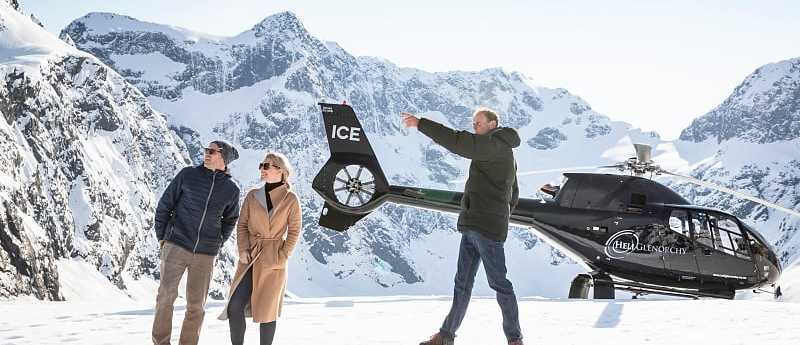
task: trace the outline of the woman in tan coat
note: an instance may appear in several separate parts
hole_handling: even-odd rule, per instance
[[[268,153],[259,167],[261,179],[265,184],[249,191],[244,199],[237,227],[237,240],[239,255],[239,260],[227,304],[219,318],[229,320],[232,345],[243,344],[245,329],[245,316],[252,316],[253,322],[260,323],[260,344],[272,344],[276,326],[276,320],[280,315],[287,278],[287,262],[298,240],[301,227],[301,210],[297,195],[290,189],[289,180],[291,173],[290,164],[284,155],[277,153]]]

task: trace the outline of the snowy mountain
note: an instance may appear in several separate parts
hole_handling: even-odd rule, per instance
[[[72,22],[60,35],[71,39],[79,49],[92,53],[140,88],[157,110],[166,114],[171,128],[183,138],[196,160],[203,144],[215,138],[227,138],[242,148],[242,158],[232,164],[233,174],[245,188],[256,185],[258,174],[255,168],[267,149],[285,152],[297,168],[295,187],[303,201],[305,224],[297,255],[292,258],[289,289],[300,296],[415,294],[450,294],[458,244],[454,217],[421,210],[386,205],[349,231],[341,234],[316,226],[321,203],[309,184],[328,156],[317,101],[347,101],[356,111],[391,183],[458,190],[464,187],[453,180],[464,179],[468,162],[445,151],[417,132],[400,128],[399,112],[413,111],[456,128],[469,128],[472,110],[481,104],[499,110],[504,125],[517,128],[526,144],[516,152],[520,171],[606,164],[631,155],[630,142],[661,143],[656,133],[646,133],[597,113],[583,100],[565,90],[541,87],[518,73],[508,73],[498,68],[474,72],[431,73],[411,68],[402,68],[380,58],[353,56],[335,43],[321,41],[309,33],[294,14],[287,12],[272,15],[235,37],[217,37],[170,26],[139,21],[130,17],[107,13],[91,13]],[[582,269],[525,230],[515,229],[507,245],[511,275],[521,295],[565,296],[570,279]],[[533,176],[521,181],[522,196],[532,197],[540,184],[559,178],[557,173]],[[491,290],[481,280],[477,293],[489,294]],[[232,254],[233,242],[227,247]]]
[[[124,97],[108,97],[103,111],[73,105],[98,98],[83,85],[87,80],[98,81],[99,74],[63,67],[64,78],[37,77],[30,82],[64,86],[49,99],[62,102],[45,109],[71,115],[76,128],[62,126],[49,132],[80,152],[96,150],[98,137],[114,136],[112,152],[84,156],[83,170],[55,169],[59,156],[37,165],[51,178],[65,174],[60,183],[38,178],[48,189],[35,199],[34,224],[65,236],[41,236],[34,248],[59,247],[35,259],[6,248],[6,243],[23,243],[5,234],[0,259],[24,265],[0,280],[5,295],[36,294],[18,286],[14,277],[29,277],[24,267],[46,262],[50,269],[36,276],[51,286],[67,287],[74,297],[88,275],[95,286],[107,279],[129,296],[154,289],[151,277],[158,277],[157,254],[150,224],[154,202],[176,168],[200,159],[203,145],[221,137],[240,147],[241,158],[230,167],[244,190],[257,185],[257,164],[268,149],[286,153],[297,169],[293,187],[301,197],[304,214],[303,237],[290,263],[289,290],[300,296],[431,294],[450,295],[459,239],[453,216],[391,205],[385,205],[344,234],[316,226],[322,202],[310,188],[310,181],[328,157],[317,101],[346,101],[354,107],[391,183],[442,189],[461,190],[468,162],[445,151],[417,132],[400,128],[399,112],[412,111],[457,128],[469,128],[471,111],[481,105],[497,109],[503,125],[517,128],[524,143],[516,152],[520,172],[553,169],[551,174],[525,175],[520,181],[521,197],[535,197],[539,184],[558,181],[562,168],[606,165],[632,156],[632,142],[653,144],[655,158],[662,166],[712,180],[794,208],[797,204],[797,112],[797,63],[759,69],[721,106],[694,122],[676,142],[665,142],[655,133],[642,131],[593,111],[587,102],[563,89],[542,87],[523,75],[496,68],[473,72],[432,73],[398,66],[379,58],[353,56],[335,43],[322,41],[310,34],[292,12],[274,14],[235,37],[219,37],[109,13],[91,13],[72,22],[59,36],[66,43],[51,44],[56,38],[47,34],[45,52],[31,70],[52,70],[54,56],[80,56],[101,71],[110,96],[125,90]],[[523,229],[515,228],[506,245],[510,276],[520,296],[564,297],[570,280],[583,269]],[[785,263],[795,261],[797,221],[752,204],[690,186],[667,181],[698,204],[728,209],[749,220],[782,250]],[[217,261],[211,297],[223,298],[235,258],[235,244],[230,241]],[[86,203],[47,204],[62,194],[99,185],[116,197],[90,197]],[[3,42],[3,70],[29,62],[28,49]],[[34,22],[4,9],[3,16],[28,21],[3,32],[45,33]],[[39,146],[29,144],[18,149],[28,161],[40,160]],[[483,277],[479,276],[475,294],[492,294]],[[74,213],[73,222],[47,219]],[[114,220],[128,230],[108,232]],[[46,214],[55,204],[68,211]],[[776,122],[785,126],[764,134]],[[42,104],[23,100],[25,106]],[[10,111],[0,108],[8,120]]]
[[[710,180],[727,187],[741,191],[796,210],[800,208],[800,57],[762,66],[746,78],[723,103],[708,113],[698,118],[684,130],[675,145],[685,163],[686,170],[694,177]],[[754,203],[733,198],[725,194],[684,184],[677,184],[676,188],[697,204],[714,206],[732,212],[756,227],[777,247],[782,262],[787,266],[797,261],[800,256],[800,220],[796,217]]]
[[[761,144],[792,141],[800,138],[800,57],[762,66],[746,78],[720,106],[697,119],[681,133],[680,139],[692,142],[702,142],[710,138],[719,143],[736,139],[744,142]]]
[[[0,113],[5,121],[0,121],[0,241],[0,297],[28,295],[41,299],[58,300],[70,297],[90,277],[78,272],[91,272],[123,291],[130,289],[140,277],[157,276],[157,250],[151,227],[157,192],[162,189],[177,169],[189,163],[186,147],[168,128],[163,116],[153,109],[139,90],[99,60],[66,44],[46,31],[29,17],[19,12],[15,1],[0,1]]]

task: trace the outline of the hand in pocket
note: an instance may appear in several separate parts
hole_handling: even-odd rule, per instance
[[[251,255],[249,251],[240,251],[239,254],[239,262],[246,265],[250,263],[251,259]]]

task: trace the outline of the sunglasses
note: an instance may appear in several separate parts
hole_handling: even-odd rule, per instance
[[[267,170],[271,167],[277,170],[281,170],[281,167],[270,163],[260,163],[259,166],[259,170]]]
[[[219,149],[209,148],[204,148],[204,153],[208,155],[212,155],[217,152],[221,152],[223,150]]]

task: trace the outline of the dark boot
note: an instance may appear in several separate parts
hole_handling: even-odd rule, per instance
[[[420,343],[419,345],[452,345],[454,344],[454,340],[446,335],[440,332],[439,332],[430,337],[430,339],[426,341]]]
[[[524,345],[523,341],[520,338],[519,340],[510,341],[509,340],[508,345]]]

